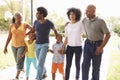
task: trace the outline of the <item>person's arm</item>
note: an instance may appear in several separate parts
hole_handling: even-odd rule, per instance
[[[24,57],[27,51],[27,46],[25,46],[25,50],[24,51],[20,56],[21,58]]]
[[[59,53],[64,54],[66,45],[67,45],[68,41],[67,37],[66,36],[61,50],[59,50]]]
[[[25,34],[28,35],[33,32],[34,32],[34,30],[30,25],[26,24],[26,28],[29,29],[29,30],[30,31]]]
[[[52,29],[54,31],[55,37],[57,37],[58,33],[55,27]]]
[[[10,41],[11,41],[12,35],[11,30],[9,30],[9,34],[4,48],[4,54],[8,53],[7,52],[7,47]]]
[[[25,40],[25,48],[24,52],[20,55],[21,58],[25,56],[26,52],[28,51],[27,44],[27,40]]]
[[[64,47],[66,46],[68,42],[68,38],[66,36],[63,44],[63,48]]]
[[[53,48],[54,50],[54,46],[53,44],[52,49],[47,50],[52,53],[54,53]]]
[[[111,34],[110,36],[110,33],[106,33],[105,35],[105,39],[104,37],[102,44],[98,47],[97,47],[96,51],[96,55],[99,55],[103,50],[103,49],[107,43],[110,38]]]
[[[51,49],[49,49],[49,52],[53,53],[53,50]]]

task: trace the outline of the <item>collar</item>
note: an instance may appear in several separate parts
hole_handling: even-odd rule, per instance
[[[99,18],[97,17],[95,17],[90,20],[87,16],[87,18],[88,20],[92,22],[96,20],[97,19]]]

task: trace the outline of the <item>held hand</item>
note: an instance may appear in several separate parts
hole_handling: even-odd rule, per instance
[[[59,52],[58,53],[62,54],[62,49],[61,49],[57,51]]]
[[[4,54],[6,54],[8,52],[6,47],[4,50]]]
[[[48,52],[54,53],[53,52],[53,50],[49,49],[48,48]]]
[[[103,48],[99,47],[97,47],[96,52],[95,51],[96,55],[99,55],[103,50]]]
[[[57,53],[64,54],[64,48],[63,48],[57,51],[59,52]]]

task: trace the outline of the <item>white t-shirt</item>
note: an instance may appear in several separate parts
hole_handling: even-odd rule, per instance
[[[68,23],[66,27],[65,28],[65,34],[68,39],[68,45],[71,46],[81,46],[82,44],[82,33],[85,33],[85,30],[83,25],[82,22],[79,21],[73,24],[72,23]]]

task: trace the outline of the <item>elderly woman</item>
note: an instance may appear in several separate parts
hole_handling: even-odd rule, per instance
[[[25,44],[24,40],[26,35],[28,35],[31,31],[32,33],[32,27],[26,23],[23,23],[22,20],[22,15],[19,13],[15,13],[14,17],[13,18],[13,23],[10,24],[9,35],[8,36],[4,50],[4,53],[7,53],[7,47],[10,41],[12,40],[12,50],[14,54],[14,56],[16,63],[17,71],[16,75],[16,79],[19,79],[19,75],[22,70],[23,70],[24,62],[25,56],[24,58],[25,48]],[[28,28],[30,30],[27,34],[26,32]]]

